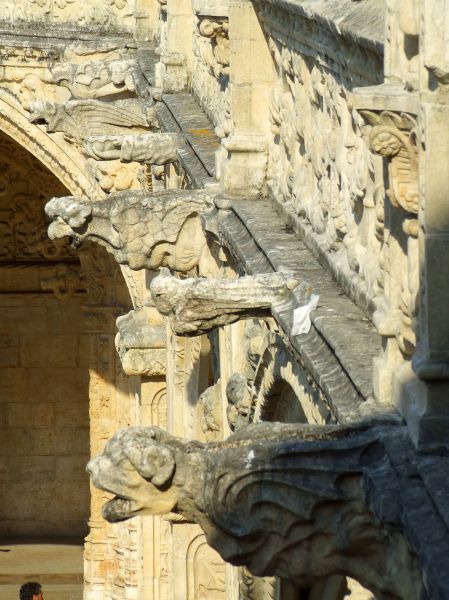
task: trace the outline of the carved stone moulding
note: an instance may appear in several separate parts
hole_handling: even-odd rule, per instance
[[[246,566],[256,576],[276,575],[299,586],[310,586],[323,578],[338,574],[354,578],[380,598],[411,600],[447,597],[447,574],[449,550],[446,502],[437,500],[447,477],[448,459],[416,455],[405,426],[366,423],[349,427],[271,424],[250,425],[225,441],[207,444],[175,438],[158,428],[134,428],[119,431],[108,443],[103,454],[90,461],[88,469],[96,486],[116,496],[103,507],[104,517],[113,523],[140,514],[177,513],[202,527],[209,543],[229,563]]]
[[[52,199],[46,206],[45,210],[51,221],[48,232],[51,239],[69,236],[76,246],[86,240],[95,242],[105,247],[115,258],[118,263],[127,265],[134,270],[145,268],[156,270],[161,267],[166,267],[186,274],[200,264],[205,255],[209,256],[206,239],[201,224],[201,216],[213,210],[213,191],[203,190],[170,190],[150,194],[144,190],[116,192],[103,201],[91,202],[85,198],[72,196]]]
[[[50,172],[54,173],[70,192],[74,194],[85,194],[94,199],[102,198],[104,194],[80,156],[70,145],[59,139],[51,137],[40,128],[30,123],[28,119],[28,114],[8,90],[0,88],[0,129],[26,149],[48,168]]]
[[[200,17],[204,16],[208,17],[227,18],[229,17],[229,0],[193,0],[192,3],[193,12]]]
[[[134,310],[125,315],[118,318],[116,322],[118,331],[116,338],[116,347],[121,360],[124,372],[128,375],[142,375],[150,377],[166,375],[166,330],[163,324],[151,323],[146,307],[139,310]]]
[[[213,279],[199,278],[179,279],[169,274],[168,270],[161,270],[160,275],[151,281],[150,289],[154,305],[161,314],[168,316],[173,331],[179,335],[200,335],[217,327],[233,323],[243,318],[269,316],[271,308],[289,301],[292,295],[292,290],[299,286],[299,281],[288,274],[281,272],[251,276],[245,276],[234,279]]]

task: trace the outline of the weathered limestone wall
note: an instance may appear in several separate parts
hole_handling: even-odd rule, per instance
[[[83,297],[73,297],[63,302],[50,294],[28,294],[24,295],[1,295],[0,300],[0,389],[1,417],[0,472],[2,488],[2,499],[0,513],[0,536],[68,536],[81,538],[86,534],[90,495],[85,466],[89,456],[89,416],[88,381],[89,340],[84,330],[80,304]]]

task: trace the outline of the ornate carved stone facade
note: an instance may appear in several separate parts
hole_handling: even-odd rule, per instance
[[[5,0],[0,8],[0,293],[5,322],[18,323],[30,297],[30,327],[3,325],[6,416],[0,422],[7,444],[4,453],[8,484],[31,468],[69,493],[63,464],[87,462],[87,418],[89,423],[92,486],[88,516],[87,476],[76,472],[82,509],[63,514],[55,491],[54,518],[47,530],[37,517],[21,525],[21,510],[0,520],[7,534],[30,532],[86,534],[84,600],[334,600],[448,598],[447,490],[449,326],[445,315],[449,299],[448,222],[445,197],[449,149],[447,3],[442,0],[55,0]],[[61,428],[82,429],[84,445],[66,456],[57,442],[45,445],[43,461],[25,444],[13,444],[25,422],[22,409],[55,437]],[[22,379],[41,382],[38,396],[61,394],[68,415],[52,399],[31,407]],[[38,449],[43,437],[31,432]]]

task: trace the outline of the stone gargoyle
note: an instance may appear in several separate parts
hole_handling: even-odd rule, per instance
[[[88,156],[97,160],[119,160],[124,163],[131,162],[137,162],[158,165],[163,165],[168,163],[178,161],[177,151],[185,148],[186,144],[184,137],[180,134],[172,133],[162,133],[158,132],[135,135],[117,135],[113,136],[109,135],[91,136],[85,138],[84,145],[85,150]]]
[[[113,102],[107,102],[91,99],[89,100],[72,100],[62,104],[58,104],[47,101],[37,100],[30,107],[30,122],[38,124],[45,124],[48,133],[61,132],[70,140],[80,140],[92,135],[116,135],[131,132],[142,133],[156,128],[157,124],[153,107],[146,107],[141,103],[132,99]]]
[[[49,227],[48,234],[51,239],[70,237],[75,246],[86,240],[100,244],[113,254],[119,264],[127,265],[134,270],[145,268],[156,270],[163,266],[181,273],[187,273],[196,268],[205,273],[213,272],[217,264],[201,224],[201,216],[214,210],[213,198],[214,192],[205,190],[168,190],[150,194],[145,191],[126,191],[110,194],[107,199],[91,203],[87,198],[73,196],[56,198],[47,203],[45,211],[52,222]]]
[[[268,316],[272,307],[280,305],[292,299],[292,291],[301,284],[290,273],[278,272],[239,277],[234,279],[216,278],[196,278],[180,279],[171,275],[167,269],[161,269],[160,274],[151,281],[150,288],[152,299],[157,310],[169,319],[172,330],[179,335],[200,335],[220,326],[231,324],[243,318]]]
[[[302,588],[335,574],[350,576],[372,591],[377,598],[406,600],[441,599],[449,597],[449,507],[447,501],[449,457],[418,455],[412,445],[405,427],[398,424],[365,424],[349,426],[322,426],[270,423],[247,426],[223,442],[204,443],[176,438],[157,428],[132,428],[120,430],[106,445],[104,453],[90,461],[88,468],[95,486],[116,496],[104,506],[103,515],[110,522],[122,521],[139,514],[162,514],[174,512],[202,526],[209,543],[228,563],[246,566],[256,576],[279,576]]]

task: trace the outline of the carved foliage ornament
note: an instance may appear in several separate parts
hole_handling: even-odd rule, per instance
[[[229,70],[230,53],[229,48],[229,24],[228,20],[224,18],[218,20],[206,18],[200,18],[198,25],[198,30],[201,36],[211,39],[213,58],[208,61],[209,66],[217,77],[221,74],[228,74]]]
[[[330,426],[260,424],[249,426],[225,441],[206,444],[178,439],[157,428],[137,428],[119,431],[108,443],[103,454],[90,461],[88,469],[96,486],[116,496],[104,506],[103,515],[113,523],[139,514],[175,512],[202,526],[210,545],[227,561],[235,565],[245,565],[256,576],[277,575],[301,587],[335,574],[346,575],[357,580],[379,597],[408,600],[420,600],[424,580],[429,597],[445,597],[445,577],[449,544],[444,522],[445,506],[433,503],[428,494],[433,480],[426,478],[429,458],[416,456],[405,427],[384,425]],[[436,487],[445,480],[448,464],[446,457],[432,474]]]

